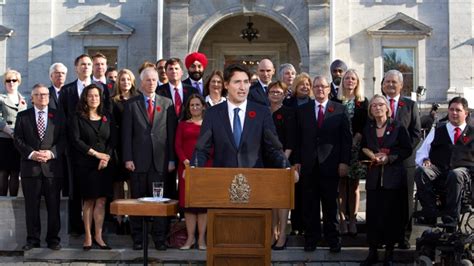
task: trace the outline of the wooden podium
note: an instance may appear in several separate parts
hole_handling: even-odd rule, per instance
[[[275,208],[294,209],[294,169],[227,168],[201,168],[187,167],[185,173],[186,183],[185,202],[186,207],[197,207],[208,208],[207,245],[207,265],[259,265],[271,265],[271,230],[272,218],[271,209]]]

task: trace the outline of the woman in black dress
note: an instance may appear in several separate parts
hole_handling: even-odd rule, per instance
[[[282,103],[286,96],[287,85],[279,80],[268,85],[268,96],[273,119],[279,139],[282,144],[284,153],[288,159],[295,147],[294,138],[294,134],[296,126],[295,113],[292,108],[284,106]],[[286,231],[289,209],[273,209],[273,220],[272,224],[273,228],[273,241],[275,241],[272,247],[275,250],[282,250],[286,248],[287,238]]]
[[[128,69],[123,69],[119,71],[115,85],[114,92],[112,98],[112,109],[113,119],[115,123],[117,135],[117,140],[121,141],[121,126],[122,116],[124,109],[124,103],[129,99],[139,94],[135,86],[135,75]],[[124,183],[127,182],[129,188],[130,171],[125,168],[124,163],[118,163],[113,178],[113,199],[122,199],[126,198],[124,187]],[[127,231],[126,223],[123,223],[123,216],[116,216],[116,230],[117,234],[125,234]],[[122,162],[122,152],[121,145],[116,145],[116,156],[117,162]]]
[[[109,164],[115,144],[115,126],[110,115],[103,112],[102,100],[102,91],[96,84],[92,84],[84,88],[79,101],[76,115],[71,118],[69,132],[73,147],[72,152],[75,174],[80,184],[80,191],[83,202],[83,219],[85,230],[85,238],[83,244],[84,251],[91,249],[93,241],[102,249],[111,249],[104,241],[102,237],[102,228],[104,219],[106,198],[112,194],[112,178],[108,170],[110,169]],[[92,239],[91,230],[91,226],[94,219],[95,232],[94,239]]]
[[[406,189],[407,183],[405,170],[403,166],[403,160],[409,157],[412,151],[408,131],[396,121],[391,120],[391,112],[387,99],[380,95],[376,95],[369,101],[369,117],[371,121],[364,127],[361,145],[362,149],[361,158],[365,158],[371,161],[368,171],[366,180],[367,202],[366,222],[367,226],[367,239],[369,246],[369,255],[360,265],[371,265],[377,263],[377,246],[385,245],[385,256],[384,265],[393,265],[393,251],[394,243],[398,241],[404,229],[403,216],[403,189]]]

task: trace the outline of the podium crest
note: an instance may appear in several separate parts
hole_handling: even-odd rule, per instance
[[[239,174],[234,176],[234,178],[231,183],[229,190],[230,201],[234,203],[248,203],[250,198],[251,189],[246,177],[242,174]]]

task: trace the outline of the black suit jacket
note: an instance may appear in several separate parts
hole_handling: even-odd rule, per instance
[[[269,102],[267,94],[261,84],[257,81],[250,87],[248,96],[248,100],[252,101],[265,106],[270,106],[270,102]]]
[[[368,99],[364,97],[364,101],[356,101],[355,103],[354,114],[351,120],[351,125],[353,136],[356,132],[362,134],[362,132],[367,122],[368,118]],[[336,98],[336,102],[342,103],[342,101],[341,101]]]
[[[361,147],[370,149],[373,153],[384,152],[382,151],[388,152],[388,156],[389,162],[383,166],[383,178],[381,178],[382,170],[382,166],[370,166],[367,174],[366,189],[374,190],[378,187],[377,184],[383,183],[383,187],[387,189],[399,189],[407,186],[406,173],[403,163],[404,160],[409,157],[412,152],[409,135],[406,129],[398,121],[392,121],[389,119],[383,136],[382,145],[380,145],[377,139],[375,122],[371,121],[366,125],[361,143]],[[364,153],[361,153],[360,158],[362,159],[368,159]]]
[[[416,103],[410,99],[405,97],[400,97],[398,104],[397,112],[395,116],[395,120],[397,121],[408,130],[412,150],[415,150],[421,139],[421,124],[420,120],[419,113]],[[414,151],[411,156],[405,161],[405,167],[415,167],[415,158],[416,154]]]
[[[277,168],[288,167],[289,163],[281,150],[268,138],[268,134],[272,134],[276,140],[275,128],[269,109],[253,102],[247,101],[246,113],[240,143],[238,148],[234,140],[228,113],[228,103],[226,101],[208,109],[203,121],[200,134],[191,163],[203,167],[210,157],[211,150],[213,149],[213,167],[235,167],[264,168],[263,156],[268,159],[272,166]]]
[[[115,131],[116,127],[111,116],[107,114],[99,121],[100,125],[98,129],[95,128],[90,120],[82,117],[78,114],[77,114],[70,118],[69,126],[71,130],[68,131],[69,135],[69,139],[73,148],[71,154],[73,159],[73,163],[77,165],[91,166],[93,167],[98,166],[100,160],[87,154],[90,148],[91,148],[99,152],[106,153],[112,157],[117,140]]]
[[[313,100],[308,103],[301,106],[297,109],[297,149],[295,153],[295,163],[301,163],[301,172],[303,176],[312,175],[313,169],[316,163],[319,163],[320,174],[324,177],[338,177],[338,167],[340,162],[349,165],[351,156],[352,138],[349,120],[346,107],[336,102],[328,101],[324,115],[324,120],[321,128],[318,128],[315,111],[315,101]]]
[[[189,76],[188,78],[182,81],[182,83],[194,88],[199,92],[199,94],[203,95],[204,93],[204,83],[203,86],[203,90],[202,92],[198,89],[194,87],[193,82]]]
[[[282,106],[272,114],[272,116],[276,129],[277,134],[279,139],[283,146],[283,150],[289,149],[294,151],[295,147],[296,122],[296,118],[295,109],[284,106]]]
[[[54,87],[55,86],[51,86],[47,89],[49,89],[49,103],[48,108],[50,108],[54,109],[59,110],[58,95],[57,97],[56,91]]]
[[[143,94],[132,98],[125,102],[122,123],[122,143],[123,161],[133,161],[135,166],[135,172],[142,173],[148,172],[152,164],[158,172],[166,173],[169,161],[175,161],[174,143],[177,120],[173,104],[170,99],[157,95],[155,97],[155,107],[153,124],[150,124],[147,113],[144,97]]]
[[[183,90],[183,95],[181,113],[179,117],[177,117],[180,121],[184,116],[184,107],[190,95],[195,94],[193,93],[200,94],[198,90],[195,88],[182,82]],[[171,94],[169,82],[158,87],[157,91],[156,89],[156,94],[171,99],[172,103],[173,104],[174,104],[172,100],[173,99]]]
[[[23,177],[36,177],[42,175],[49,177],[63,177],[62,160],[65,143],[65,121],[63,115],[59,112],[53,109],[48,109],[48,117],[47,126],[43,140],[40,140],[38,132],[34,108],[30,108],[18,114],[15,126],[14,142],[21,155],[21,166],[20,170]],[[54,158],[45,163],[40,163],[27,158],[33,151],[48,150],[52,151]]]

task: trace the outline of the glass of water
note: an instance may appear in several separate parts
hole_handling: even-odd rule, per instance
[[[153,194],[153,198],[156,199],[162,199],[163,197],[164,187],[164,183],[162,182],[152,182]]]

